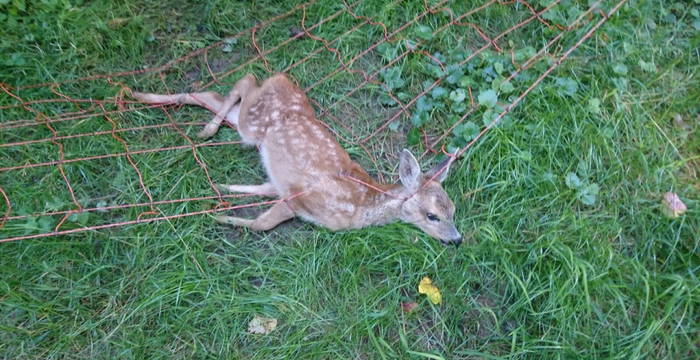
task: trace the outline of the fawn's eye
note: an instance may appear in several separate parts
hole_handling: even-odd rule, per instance
[[[428,219],[429,220],[435,222],[439,222],[440,220],[435,214],[431,213],[427,213],[426,216]]]

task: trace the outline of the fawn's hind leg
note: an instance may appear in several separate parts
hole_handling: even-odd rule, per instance
[[[294,217],[295,215],[292,209],[284,202],[278,202],[269,209],[255,219],[246,219],[228,216],[215,216],[216,221],[221,223],[239,226],[244,226],[256,231],[264,231],[269,230],[275,227],[279,224]]]
[[[215,92],[187,93],[171,94],[172,95],[148,93],[132,92],[132,95],[141,102],[155,104],[185,104],[202,106],[215,113],[215,116],[197,136],[204,138],[209,137],[216,133],[224,119],[233,125],[237,125],[240,108],[240,101],[248,92],[257,87],[255,77],[249,74],[237,82],[229,93],[226,98]]]
[[[238,122],[238,117],[240,110],[240,104],[236,105],[239,101],[242,102],[242,100],[249,92],[257,87],[256,81],[254,75],[248,74],[238,81],[221,104],[213,119],[206,125],[204,129],[197,134],[198,137],[203,138],[211,137],[213,135],[217,132],[222,122],[227,116],[230,113],[235,111],[236,116],[232,124],[237,126]]]
[[[244,193],[263,196],[274,197],[279,195],[273,185],[269,182],[263,184],[259,185],[238,185],[216,184],[217,188],[221,191],[228,192],[233,192]]]

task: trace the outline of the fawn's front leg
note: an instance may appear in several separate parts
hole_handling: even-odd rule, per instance
[[[275,227],[279,224],[294,217],[295,215],[292,209],[284,202],[277,202],[276,204],[255,219],[246,219],[228,216],[216,216],[215,219],[218,222],[238,226],[243,226],[255,231],[264,231],[269,230]]]

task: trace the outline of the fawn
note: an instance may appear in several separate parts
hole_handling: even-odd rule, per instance
[[[199,134],[199,138],[207,138],[215,134],[224,120],[235,126],[244,143],[257,146],[269,179],[266,183],[259,185],[218,185],[219,190],[282,198],[254,220],[228,216],[216,216],[218,222],[247,227],[253,230],[268,230],[296,216],[333,230],[360,228],[371,225],[380,225],[399,220],[413,224],[445,244],[461,244],[461,236],[453,222],[455,207],[440,184],[447,178],[448,161],[423,174],[416,159],[406,148],[401,152],[399,167],[400,184],[381,184],[372,179],[360,165],[355,162],[317,118],[304,92],[283,74],[276,74],[258,86],[255,77],[249,74],[237,82],[226,98],[214,92],[188,93],[168,95],[134,92],[133,96],[141,102],[157,104],[189,104],[203,106],[216,114]]]

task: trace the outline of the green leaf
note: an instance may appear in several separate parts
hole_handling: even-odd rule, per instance
[[[52,199],[45,202],[45,209],[48,211],[58,211],[62,209],[64,205],[63,201],[57,197],[53,197]]]
[[[432,31],[430,27],[428,26],[422,25],[418,25],[415,30],[415,34],[420,38],[424,40],[431,40],[433,37]]]
[[[478,126],[474,123],[470,121],[459,125],[453,131],[454,135],[462,138],[467,141],[474,139],[478,134],[480,130]]]
[[[592,113],[599,114],[601,111],[600,107],[601,103],[600,99],[596,98],[590,98],[588,102],[587,110]]]
[[[412,124],[416,127],[420,127],[425,124],[428,120],[428,114],[429,113],[425,112],[420,113],[416,112],[417,113],[414,113],[411,119]]]
[[[581,202],[586,205],[591,206],[595,204],[599,190],[599,186],[594,183],[589,185],[588,185],[583,188],[579,191],[578,196]]]
[[[500,84],[500,90],[503,94],[507,94],[511,93],[514,89],[514,87],[510,81],[505,81]]]
[[[398,121],[394,121],[390,123],[388,127],[390,131],[394,132],[398,131],[398,130],[400,126],[400,122]]]
[[[407,141],[409,145],[414,146],[416,146],[420,144],[420,132],[418,127],[413,127],[408,133],[407,137]]]
[[[578,83],[574,80],[570,78],[566,77],[564,78],[557,78],[556,81],[556,85],[562,90],[565,95],[569,96],[573,96],[576,92],[578,88]]]
[[[448,77],[446,79],[448,83],[453,84],[457,84],[459,81],[464,75],[464,71],[462,69],[458,69],[453,71],[452,71]]]
[[[425,66],[428,71],[432,75],[436,78],[441,78],[445,76],[446,75],[446,71],[442,69],[443,68],[439,66],[431,63],[432,64],[426,64]]]
[[[613,64],[612,71],[619,75],[625,75],[628,73],[628,69],[627,66],[621,63],[618,63],[614,65]]]
[[[397,104],[395,100],[386,93],[381,93],[378,100],[382,105],[393,106]]]
[[[422,96],[417,100],[416,105],[416,110],[418,113],[422,113],[427,112],[433,109],[434,105],[434,102],[429,98],[425,96]]]
[[[450,109],[452,112],[453,113],[461,114],[465,112],[467,108],[466,102],[453,102],[450,107]]]
[[[566,174],[565,180],[566,186],[571,189],[578,189],[582,187],[583,185],[582,181],[579,178],[575,173],[571,172],[570,172]]]
[[[474,83],[473,79],[471,77],[467,76],[462,76],[459,80],[459,86],[462,88],[466,88],[472,86]]]
[[[381,74],[384,80],[384,83],[392,90],[400,88],[405,85],[405,81],[401,77],[402,70],[398,67],[392,67],[394,68],[385,69]]]
[[[464,101],[466,97],[466,93],[464,89],[459,88],[449,93],[449,98],[454,102],[455,102],[459,103]]]
[[[692,25],[695,29],[696,30],[700,31],[700,20],[697,19],[692,22]]]
[[[12,0],[14,7],[21,11],[26,11],[26,7],[25,2],[24,0]]]
[[[502,73],[504,69],[504,65],[503,64],[499,62],[495,62],[493,65],[495,70],[498,74],[500,74]]]
[[[224,43],[221,50],[222,50],[222,52],[228,53],[232,51],[237,43],[237,38],[227,38],[223,41]]]
[[[478,100],[479,104],[485,106],[489,108],[491,108],[495,106],[498,100],[498,96],[494,90],[488,90],[481,92],[478,96]]]
[[[482,121],[484,126],[490,126],[498,116],[499,114],[498,112],[493,109],[487,109],[482,115]]]
[[[383,43],[376,47],[377,50],[381,56],[385,61],[389,61],[396,57],[397,55],[397,47],[396,47],[389,43],[385,42],[383,42]]]
[[[443,97],[447,95],[448,91],[447,89],[443,87],[437,86],[431,92],[431,94],[434,99],[438,99]]]
[[[43,232],[49,232],[53,230],[54,228],[54,221],[51,217],[47,216],[42,216],[38,221],[38,226],[42,231]]]

